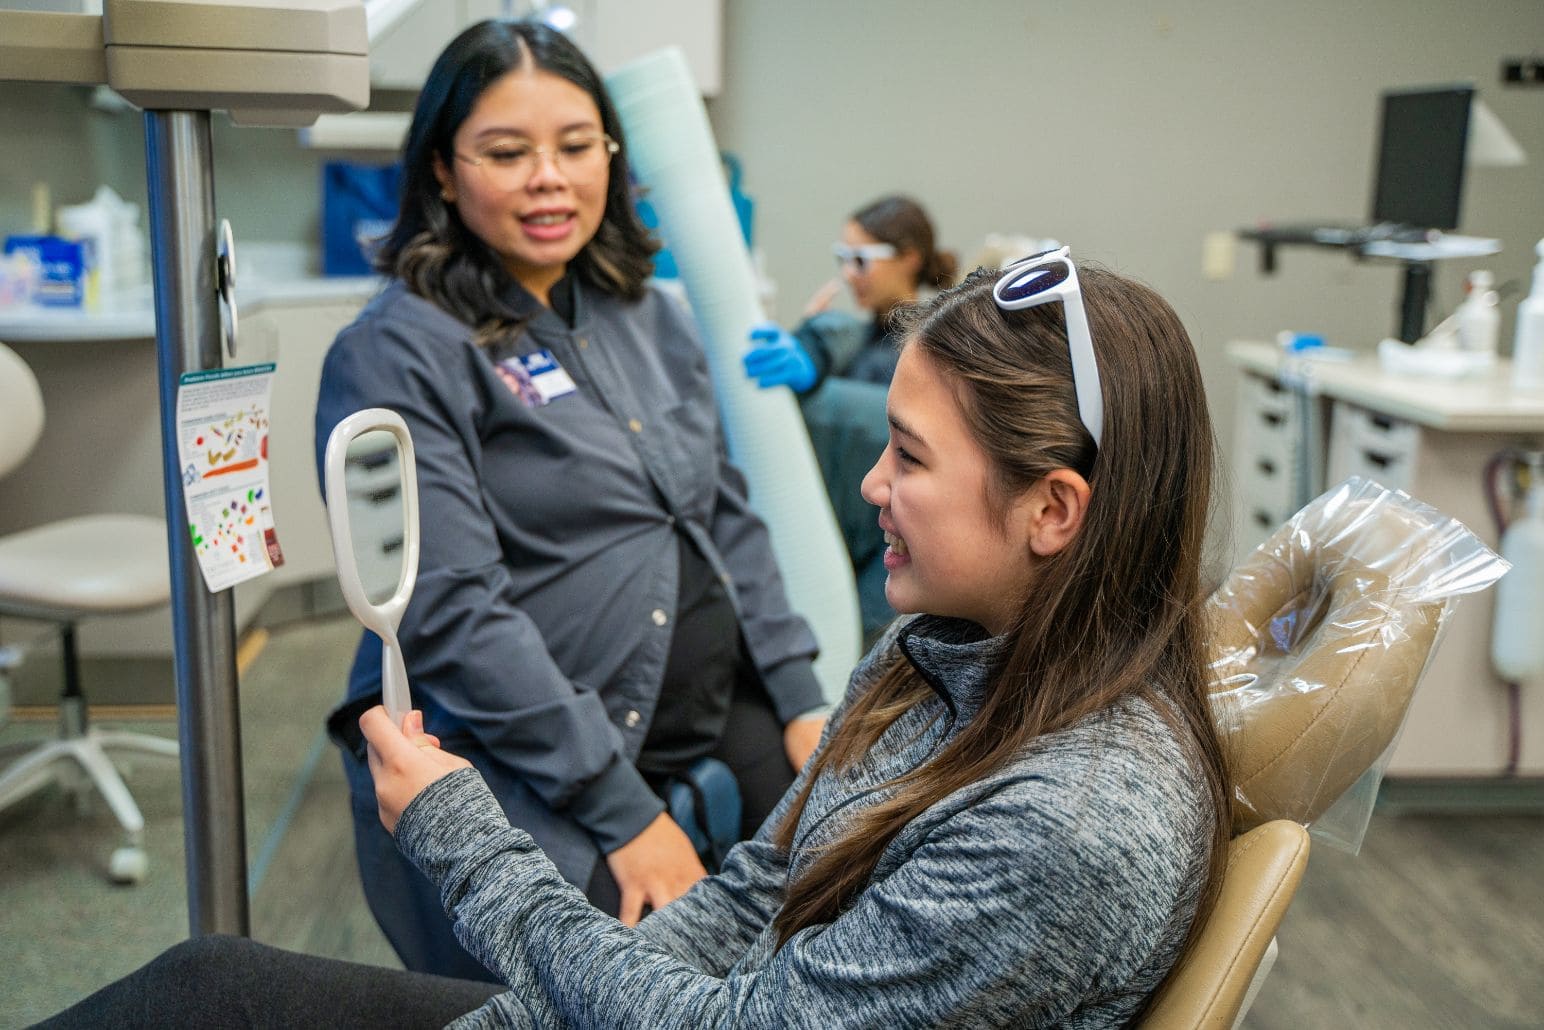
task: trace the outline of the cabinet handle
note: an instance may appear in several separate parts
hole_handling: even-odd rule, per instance
[[[1394,424],[1393,420],[1386,416],[1369,412],[1368,418],[1369,422],[1376,427],[1384,431],[1387,431],[1393,428]]]
[[[1282,423],[1283,419],[1281,415],[1273,412],[1262,412],[1261,417],[1264,422],[1273,427],[1278,426]]]
[[[1260,459],[1257,463],[1257,467],[1261,472],[1267,476],[1273,476],[1276,471],[1276,467],[1275,463],[1267,459]]]
[[[1387,469],[1392,462],[1394,460],[1388,456],[1374,452],[1368,451],[1364,451],[1363,455],[1365,460],[1380,469]]]
[[[1274,521],[1268,513],[1257,510],[1253,514],[1254,522],[1263,528],[1269,528],[1274,525]]]

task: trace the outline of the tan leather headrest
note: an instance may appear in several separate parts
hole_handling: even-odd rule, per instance
[[[1357,502],[1326,506],[1323,498],[1314,502],[1231,573],[1207,603],[1216,713],[1232,760],[1236,788],[1235,833],[1276,818],[1310,823],[1373,765],[1394,740],[1436,638],[1444,605],[1411,588],[1409,572],[1431,548],[1431,525],[1403,509]]]
[[[1202,932],[1177,968],[1173,971],[1141,1022],[1142,1030],[1230,1030],[1236,1020],[1255,973],[1291,901],[1307,863],[1309,844],[1307,830],[1295,823],[1279,819],[1260,826],[1230,842],[1225,876],[1216,904]]]

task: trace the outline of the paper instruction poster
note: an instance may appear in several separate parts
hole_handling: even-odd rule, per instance
[[[209,591],[216,592],[257,576],[284,563],[274,527],[268,476],[268,442],[270,399],[275,363],[185,373],[180,378],[177,409],[179,459],[189,534]]]

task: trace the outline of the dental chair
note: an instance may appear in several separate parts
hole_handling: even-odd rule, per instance
[[[82,691],[75,628],[83,618],[140,612],[168,604],[169,590],[166,526],[162,519],[136,515],[108,514],[71,517],[0,537],[0,615],[49,622],[60,627],[64,685],[59,707],[60,735],[55,739],[10,746],[27,750],[0,773],[0,811],[59,781],[73,787],[82,771],[103,797],[123,830],[124,840],[111,856],[108,873],[116,883],[139,883],[148,874],[143,844],[144,820],[107,750],[128,751],[175,759],[179,754],[177,741],[137,733],[104,731],[88,726],[86,700]],[[43,397],[34,374],[14,351],[0,343],[0,477],[22,464],[41,435],[44,421]],[[0,680],[7,680],[23,649],[12,647],[0,654]],[[8,705],[0,705],[0,718],[7,714]]]
[[[1306,824],[1319,822],[1339,799],[1361,805],[1357,840],[1411,697],[1431,657],[1451,598],[1489,586],[1506,567],[1462,525],[1396,491],[1354,477],[1309,504],[1230,574],[1207,602],[1215,707],[1235,776],[1234,834],[1219,898],[1188,955],[1171,975],[1140,1024],[1148,1030],[1225,1029],[1239,1025],[1276,957],[1276,934],[1306,867],[1310,848]]]

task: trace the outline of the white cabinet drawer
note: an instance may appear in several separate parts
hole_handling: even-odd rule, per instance
[[[1420,429],[1418,425],[1339,401],[1334,407],[1329,467],[1329,481],[1335,484],[1352,475],[1364,476],[1391,488],[1408,490],[1413,482],[1420,444]]]

